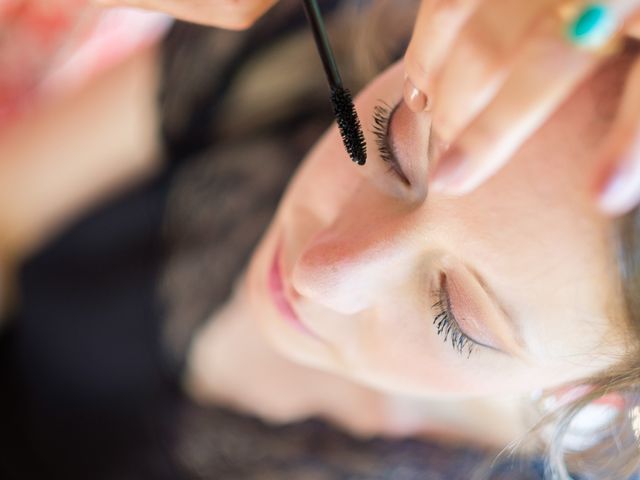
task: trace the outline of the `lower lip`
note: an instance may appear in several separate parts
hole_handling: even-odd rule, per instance
[[[281,248],[277,248],[276,252],[273,258],[268,277],[268,284],[271,296],[277,309],[288,322],[298,330],[308,335],[313,335],[301,321],[290,304],[284,293],[284,287],[282,279],[282,274],[280,266],[281,252]]]

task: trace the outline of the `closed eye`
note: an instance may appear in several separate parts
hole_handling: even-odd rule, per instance
[[[434,297],[438,300],[431,306],[434,308],[434,317],[433,324],[436,328],[437,334],[442,337],[445,343],[450,342],[451,346],[456,352],[469,358],[475,347],[483,344],[481,344],[473,339],[463,332],[453,314],[445,287],[441,287],[434,293]]]
[[[385,101],[380,101],[374,108],[373,125],[372,132],[376,137],[376,145],[381,158],[389,166],[388,171],[393,172],[405,185],[410,186],[411,184],[403,170],[394,152],[389,140],[389,127],[399,104],[392,108]]]

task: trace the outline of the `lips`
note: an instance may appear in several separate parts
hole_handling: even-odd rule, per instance
[[[301,321],[285,294],[285,286],[283,280],[281,268],[281,247],[278,247],[274,255],[268,276],[268,285],[271,296],[277,309],[282,314],[283,318],[298,330],[310,336],[315,336]]]

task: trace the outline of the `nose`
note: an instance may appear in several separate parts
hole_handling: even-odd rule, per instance
[[[406,279],[413,264],[414,250],[411,246],[410,213],[402,206],[390,207],[388,202],[377,205],[370,204],[363,208],[346,208],[329,227],[316,234],[307,245],[293,268],[292,283],[296,291],[303,297],[346,316],[372,307],[386,294]]]

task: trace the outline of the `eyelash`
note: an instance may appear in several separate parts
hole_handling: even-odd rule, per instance
[[[376,145],[382,159],[388,166],[387,173],[394,172],[405,184],[409,185],[410,183],[402,170],[389,145],[389,125],[393,109],[385,101],[381,101],[374,107],[373,124],[372,132],[376,138]]]
[[[434,292],[434,297],[437,301],[432,306],[435,312],[433,324],[436,327],[438,336],[442,336],[445,344],[449,338],[452,346],[455,351],[464,356],[465,351],[468,359],[478,344],[460,330],[459,324],[453,315],[448,294],[444,285]]]

